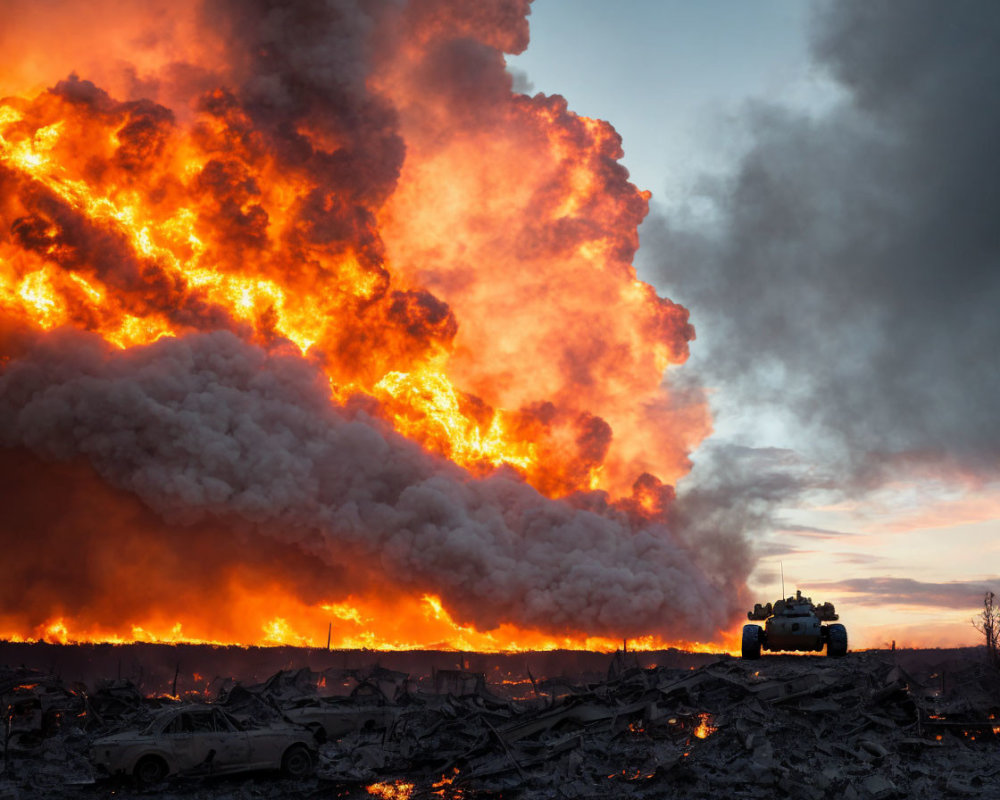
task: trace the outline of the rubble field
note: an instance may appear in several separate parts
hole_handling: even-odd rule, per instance
[[[755,661],[716,656],[700,666],[651,666],[647,654],[620,653],[603,657],[607,670],[598,676],[535,675],[487,681],[487,672],[435,668],[420,676],[382,666],[285,669],[254,685],[217,677],[198,693],[147,695],[129,678],[99,681],[91,686],[28,667],[0,668],[0,706],[4,711],[4,754],[0,800],[35,798],[162,797],[249,800],[253,798],[754,798],[853,799],[1000,797],[1000,677],[974,650],[959,654],[949,651],[857,652],[837,660],[818,656],[767,656]],[[91,744],[100,736],[145,725],[159,707],[208,701],[249,727],[307,724],[315,738],[315,772],[307,778],[288,778],[276,773],[248,773],[225,778],[205,773],[172,777],[144,788],[126,779],[98,779],[89,758]]]

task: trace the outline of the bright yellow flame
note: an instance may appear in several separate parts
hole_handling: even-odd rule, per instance
[[[45,638],[50,641],[54,640],[62,644],[66,644],[69,640],[68,631],[61,618],[48,624],[45,629]]]
[[[28,274],[21,282],[17,293],[26,304],[34,309],[43,327],[50,327],[57,309],[57,304],[53,287],[47,274],[42,270]]]
[[[502,411],[497,411],[485,431],[462,412],[458,394],[452,383],[442,372],[428,368],[410,373],[392,372],[385,375],[374,387],[375,397],[387,397],[403,402],[410,413],[396,419],[396,427],[402,434],[425,440],[429,434],[437,442],[443,443],[444,454],[460,463],[469,464],[484,462],[496,465],[506,464],[526,469],[535,461],[535,450],[533,444],[510,442]]]
[[[263,624],[264,641],[270,644],[278,645],[309,646],[310,639],[295,632],[284,618],[276,617]]]
[[[711,725],[712,717],[707,713],[701,713],[699,716],[699,724],[693,734],[700,739],[706,739],[712,734],[717,731],[717,727]]]
[[[414,789],[414,784],[398,781],[394,783],[384,782],[375,783],[367,787],[368,794],[386,800],[409,800],[412,796]]]
[[[352,622],[359,625],[365,624],[369,619],[363,618],[359,610],[347,602],[336,604],[326,604],[322,606],[323,610],[327,611],[340,620]]]
[[[14,123],[23,119],[23,115],[11,106],[0,106],[0,131],[2,131]]]

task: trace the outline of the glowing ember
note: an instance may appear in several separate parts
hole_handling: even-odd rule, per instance
[[[437,781],[432,784],[430,794],[434,796],[443,797],[447,797],[453,800],[459,800],[464,797],[464,791],[460,788],[453,787],[453,785],[460,772],[458,768],[454,768],[451,775],[444,775]]]
[[[398,781],[393,783],[383,782],[372,784],[367,787],[368,794],[386,800],[409,800],[414,792],[414,784]]]
[[[708,713],[701,713],[699,716],[699,723],[694,731],[694,735],[700,739],[706,739],[718,729],[717,727],[711,725],[712,719]]]

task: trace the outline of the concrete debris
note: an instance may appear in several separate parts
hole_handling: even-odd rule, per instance
[[[503,798],[777,798],[877,800],[908,797],[1000,797],[1000,675],[979,663],[950,664],[946,679],[926,668],[903,669],[896,654],[853,653],[842,659],[772,656],[750,662],[723,657],[697,669],[647,667],[617,654],[604,680],[573,682],[565,676],[530,680],[533,694],[514,698],[479,672],[434,669],[428,678],[376,667],[366,670],[285,670],[256,685],[220,681],[212,703],[198,705],[169,697],[147,698],[129,681],[107,681],[92,691],[31,670],[0,669],[0,702],[5,714],[4,764],[0,779],[0,798],[104,796],[108,791],[91,758],[97,744],[129,742],[130,774],[142,763],[142,739],[167,739],[188,715],[215,721],[216,750],[188,758],[188,777],[146,772],[146,783],[155,778],[157,796],[231,798],[326,797]],[[291,778],[256,772],[251,777],[213,778],[220,773],[265,767],[285,767]],[[119,778],[116,795],[128,799],[144,790]],[[291,748],[310,764],[289,764],[280,757]],[[254,736],[265,745],[243,745]]]

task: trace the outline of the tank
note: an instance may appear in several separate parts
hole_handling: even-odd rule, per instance
[[[827,602],[816,606],[809,597],[802,596],[801,591],[797,590],[795,596],[764,605],[755,604],[754,609],[748,613],[748,620],[765,621],[764,627],[753,624],[744,625],[742,633],[742,658],[747,659],[758,659],[763,651],[822,652],[825,646],[828,657],[841,657],[847,654],[847,632],[843,624],[829,624],[839,619],[833,604]]]

